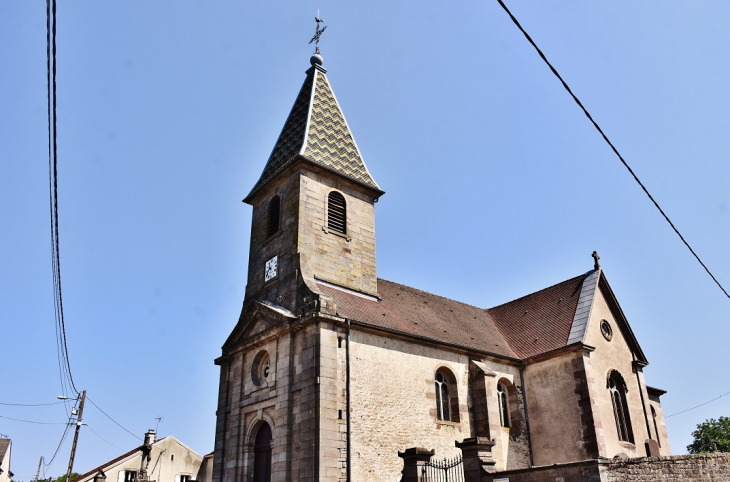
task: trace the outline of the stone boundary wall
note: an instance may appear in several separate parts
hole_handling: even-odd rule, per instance
[[[625,459],[595,459],[587,461],[500,472],[484,475],[481,482],[535,482],[540,481],[573,482],[608,482],[631,481],[647,482],[652,481],[679,481],[686,482],[717,481],[730,482],[730,453],[716,453],[712,454],[699,454],[678,456],[648,457]]]
[[[667,481],[730,481],[730,453],[714,453],[677,456],[668,456],[648,458],[620,459],[610,460],[607,464],[601,463],[601,472],[605,472],[605,482],[614,482],[627,480],[636,481],[654,481],[658,480]]]

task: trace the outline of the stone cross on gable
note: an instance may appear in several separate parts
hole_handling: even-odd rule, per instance
[[[600,265],[599,261],[600,257],[595,250],[592,254],[591,256],[594,258],[594,269],[596,270],[600,269]]]

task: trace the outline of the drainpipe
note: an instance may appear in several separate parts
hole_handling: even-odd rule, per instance
[[[640,380],[638,366],[636,362],[635,354],[632,353],[633,365],[637,381],[637,385],[640,396],[643,412],[649,440],[653,439],[648,419],[646,407]]]
[[[528,445],[528,449],[530,460],[530,467],[534,466],[534,462],[532,446],[531,439],[531,433],[529,421],[527,398],[525,387],[524,374],[524,367],[520,367],[520,375],[522,392],[526,426],[527,434]]]
[[[351,410],[350,406],[351,404],[350,387],[350,344],[351,322],[349,318],[346,318],[347,333],[346,344],[346,427],[347,431],[346,452],[346,458],[347,482],[351,482],[351,413],[350,415]]]

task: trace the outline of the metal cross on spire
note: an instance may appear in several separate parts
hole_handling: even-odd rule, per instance
[[[319,47],[319,41],[322,34],[326,29],[327,25],[320,29],[320,24],[325,22],[319,16],[319,10],[315,18],[316,24],[317,22],[316,29],[316,33],[309,42],[309,44],[315,43],[315,47],[314,54],[320,54]]]

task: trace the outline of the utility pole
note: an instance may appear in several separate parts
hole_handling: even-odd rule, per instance
[[[41,467],[43,460],[43,456],[41,456],[39,462],[36,475],[34,480],[37,482],[39,480],[39,476]]]
[[[86,394],[86,390],[83,390],[77,419],[75,433],[72,447],[70,457],[66,478],[66,482],[70,482],[76,449],[80,430],[82,423],[82,417]]]

